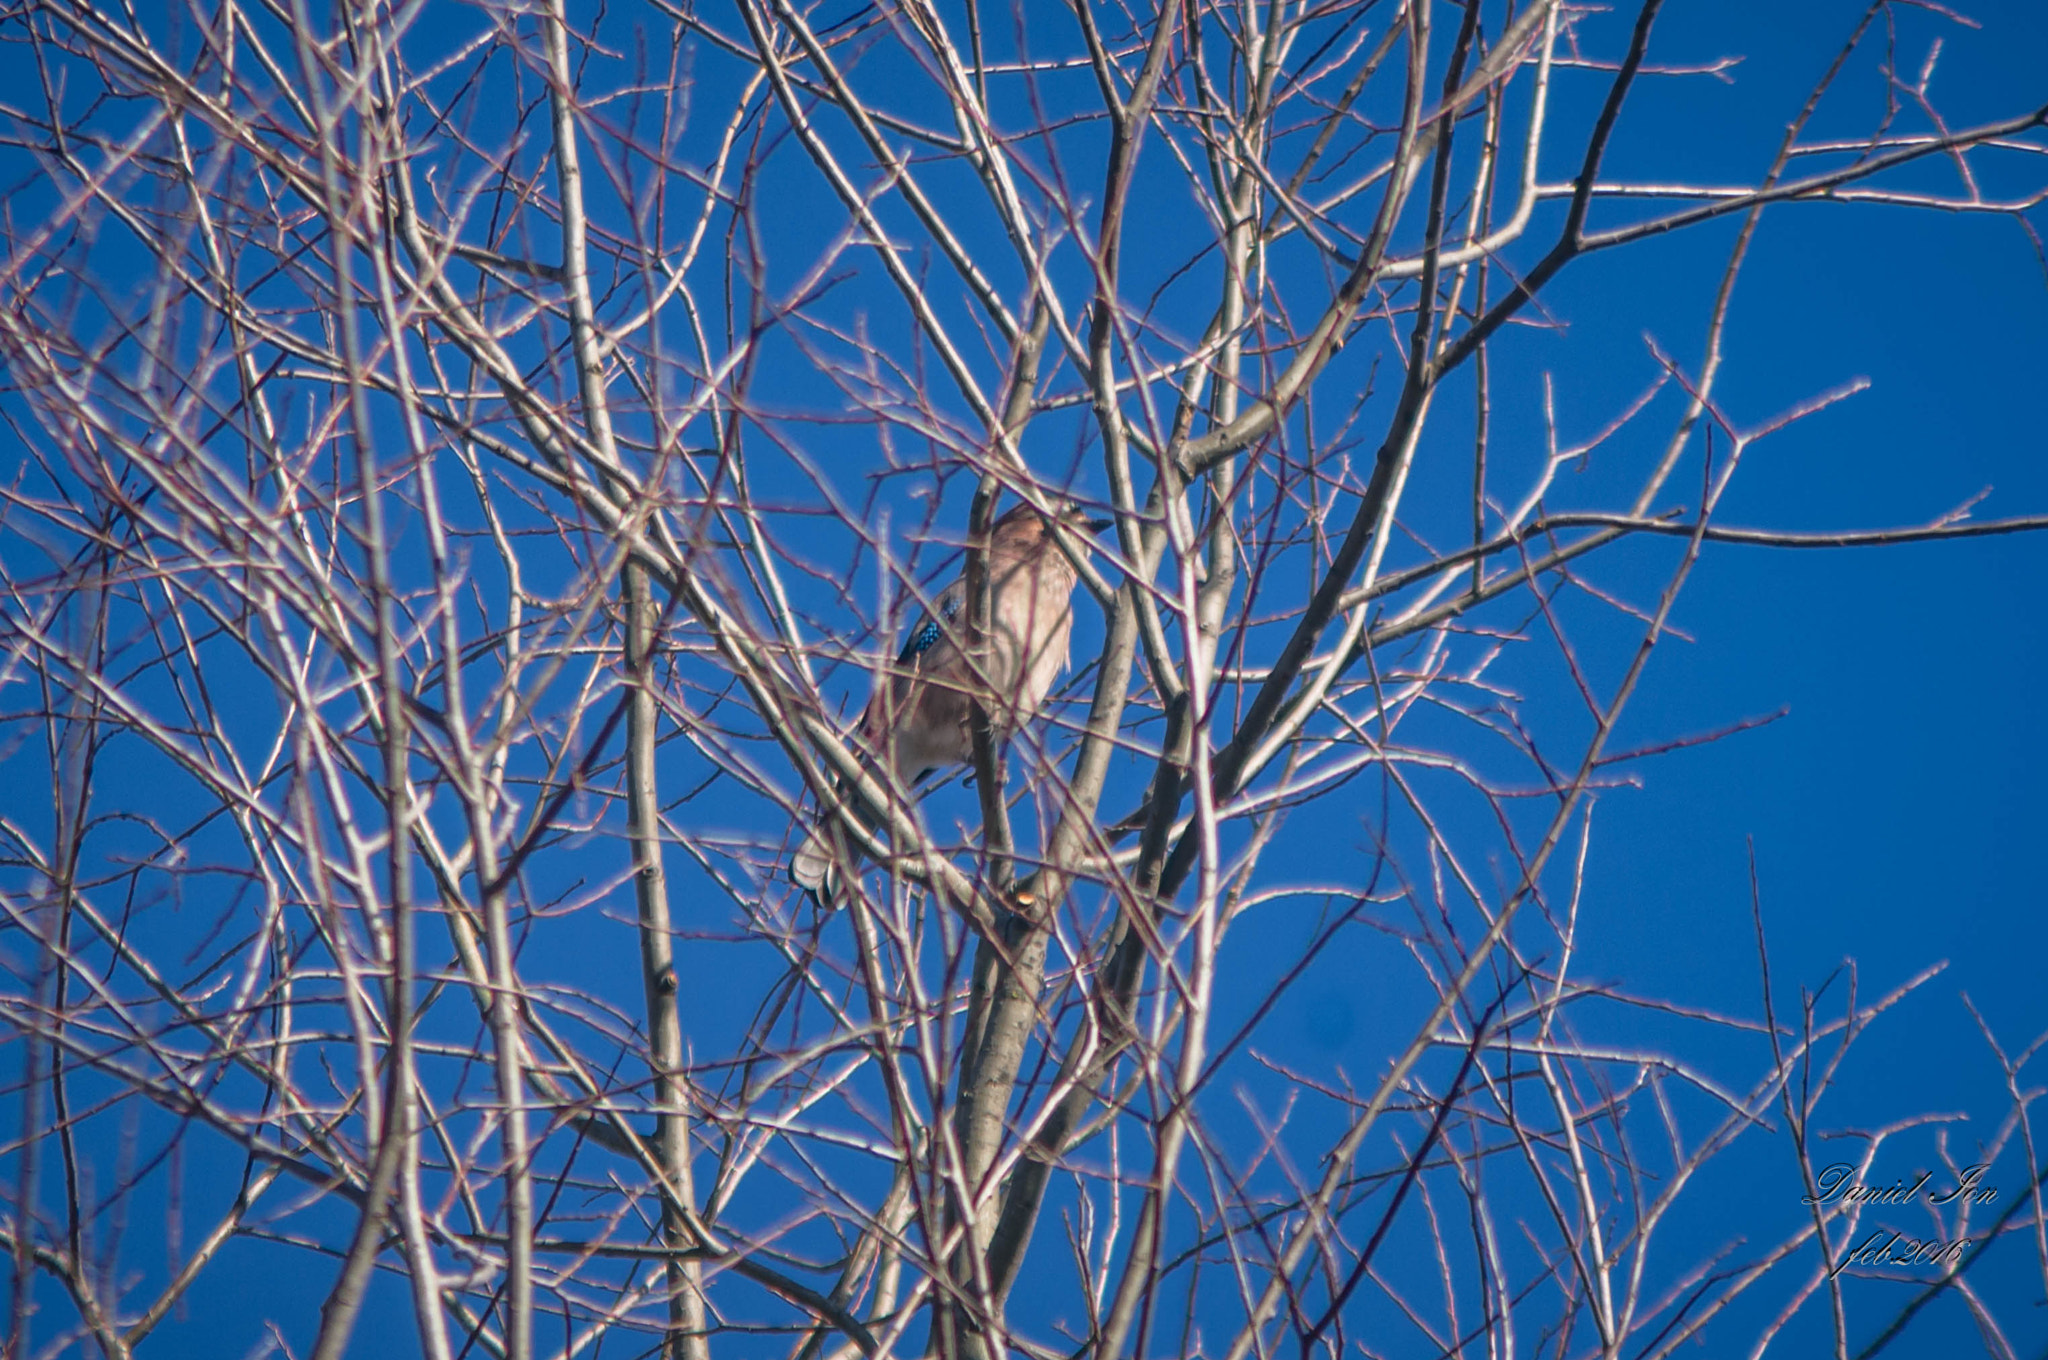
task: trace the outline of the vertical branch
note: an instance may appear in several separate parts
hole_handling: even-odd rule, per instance
[[[70,1096],[64,1037],[71,1001],[69,989],[73,948],[72,927],[78,899],[78,872],[91,815],[95,760],[99,749],[98,709],[91,685],[76,685],[68,696],[51,690],[48,670],[40,675],[49,712],[67,714],[54,731],[54,749],[50,750],[53,800],[56,816],[52,890],[54,911],[49,1023],[57,1040],[49,1049],[52,1112],[62,1160],[68,1254],[77,1281],[74,1287],[89,1316],[101,1312],[95,1301],[88,1303],[93,1271],[82,1200],[77,1132]],[[104,671],[108,593],[90,582],[109,580],[112,554],[104,549],[94,553],[68,611],[77,618],[79,661],[96,675]]]
[[[386,994],[388,1045],[381,1126],[374,1128],[371,1169],[358,1222],[339,1276],[324,1305],[312,1360],[339,1360],[347,1348],[383,1238],[391,1195],[402,1167],[404,1142],[415,1134],[417,1113],[412,1036],[417,968],[411,886],[412,801],[408,770],[409,724],[398,627],[366,375],[366,352],[353,272],[353,249],[366,181],[359,179],[345,187],[342,175],[344,110],[327,99],[320,64],[322,54],[305,0],[294,0],[293,11],[301,72],[316,113],[323,208],[333,243],[333,304],[341,336],[348,407],[362,515],[360,544],[368,575],[374,637],[375,704],[372,710],[381,744],[381,795],[387,828],[385,841],[389,977]],[[374,917],[365,879],[365,915]],[[376,1077],[366,1069],[358,1077],[367,1087]]]
[[[1035,880],[1031,895],[1019,899],[1031,916],[1012,914],[1004,928],[1005,959],[988,940],[979,946],[963,1062],[958,1120],[968,1189],[978,1202],[1001,1135],[1003,1118],[1038,1011],[1049,933],[1046,927],[1063,894],[1063,885]],[[1089,346],[1095,412],[1110,458],[1122,457],[1124,428],[1116,397],[1112,356],[1118,269],[1126,203],[1143,132],[1160,84],[1179,9],[1170,3],[1161,8],[1140,75],[1127,102],[1117,100],[1112,86],[1103,87],[1114,122],[1096,261],[1096,297]],[[1050,299],[1041,298],[1015,368],[999,446],[1015,447],[1010,433],[1028,413],[1033,382],[1039,353],[1050,317]],[[986,637],[989,608],[984,542],[993,499],[986,477],[975,501],[976,538],[967,581],[971,614]],[[984,809],[994,800],[996,835],[1009,836],[999,789],[988,788],[996,767],[983,720],[977,717],[973,739]],[[988,1279],[989,1250],[999,1225],[997,1218],[971,1206],[967,1244],[978,1279]],[[1002,1309],[1002,1289],[983,1302],[992,1312]],[[1120,593],[1120,603],[1139,604],[1134,592]],[[1061,828],[1083,815],[1070,811]]]
[[[1006,773],[986,698],[977,695],[970,706],[970,726],[978,799],[983,821],[983,840],[990,884],[999,894],[1005,891],[1014,872],[1011,860],[1013,841],[1006,798]],[[1040,299],[1015,347],[1000,424],[989,432],[989,456],[1012,478],[1029,481],[1029,472],[1018,453],[1023,428],[1028,421],[1041,358],[1050,323],[1050,307]],[[963,577],[968,612],[964,634],[967,654],[985,668],[987,644],[993,629],[991,584],[988,571],[988,540],[1002,483],[999,473],[992,468],[982,474],[970,509],[968,541]]]
[[[11,1197],[14,1222],[18,1225],[9,1242],[10,1274],[8,1332],[0,1360],[19,1360],[29,1352],[36,1259],[33,1250],[33,1231],[40,1173],[41,1130],[42,1060],[46,1046],[40,1034],[32,1031],[23,1037],[22,1095],[17,1140],[19,1147]]]
[[[1472,493],[1473,546],[1485,542],[1487,465],[1491,410],[1489,346],[1482,344],[1474,352],[1474,419]],[[1494,205],[1497,159],[1504,99],[1499,91],[1488,91],[1481,165],[1475,184],[1477,199],[1467,248],[1475,246],[1489,235]],[[1486,313],[1491,261],[1482,255],[1474,264],[1474,292],[1471,315],[1475,317]],[[1484,586],[1484,563],[1476,557],[1473,563],[1471,593],[1476,597]],[[1525,157],[1533,158],[1533,150],[1525,150]]]
[[[949,1264],[956,1298],[979,1290],[996,1216],[983,1209],[1011,1095],[1028,1038],[1036,1020],[1048,940],[1047,931],[1022,911],[1010,910],[998,924],[999,937],[978,936],[967,1014],[964,1018],[954,1123],[967,1199],[948,1230],[965,1229]],[[986,698],[1006,703],[1007,696],[977,697],[969,710],[973,760],[990,886],[999,900],[1011,899],[1014,843],[1006,797],[1006,769]],[[1051,317],[1050,304],[1040,298],[1016,347],[1000,428],[990,432],[990,453],[1012,477],[1028,478],[1028,470],[1015,455],[1028,419]],[[987,547],[1001,481],[992,469],[982,475],[970,512],[969,543],[963,577],[967,603],[966,651],[984,667],[994,622]],[[964,1304],[954,1303],[948,1325],[952,1338],[982,1337]],[[987,1312],[999,1316],[1002,1297],[997,1293],[980,1301]]]
[[[673,959],[673,934],[662,849],[659,796],[655,756],[659,708],[653,663],[660,615],[644,568],[629,560],[622,572],[626,633],[626,671],[631,688],[627,714],[628,835],[631,843],[654,1104],[657,1112],[656,1148],[665,1172],[685,1203],[695,1203],[682,1072],[683,1058],[679,1014],[680,979]],[[663,1198],[663,1242],[674,1253],[668,1261],[670,1326],[663,1353],[675,1360],[704,1360],[709,1351],[699,1263],[682,1254],[693,1242],[681,1205]]]
[[[678,1254],[692,1241],[686,1213],[694,1199],[680,1086],[681,1042],[668,896],[661,850],[659,797],[655,763],[657,715],[652,658],[658,615],[644,567],[628,559],[622,574],[627,637],[626,667],[631,690],[627,713],[628,810],[659,1148],[662,1169],[682,1202],[663,1198],[663,1240],[676,1255],[670,1262],[670,1329],[664,1352],[678,1360],[700,1360],[709,1353],[697,1264]],[[590,288],[585,204],[564,0],[553,0],[546,25],[549,86],[562,217],[562,275],[569,305],[574,356],[582,408],[600,460],[611,469],[619,468]],[[641,511],[652,514],[650,487]]]

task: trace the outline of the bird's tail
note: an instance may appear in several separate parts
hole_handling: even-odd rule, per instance
[[[843,868],[861,864],[865,858],[856,837],[845,833],[837,819],[825,808],[819,809],[787,867],[790,879],[821,906],[834,910],[843,904]],[[872,828],[879,820],[848,784],[842,781],[837,788],[839,798],[864,825]]]
[[[790,879],[820,904],[828,907],[837,905],[840,883],[834,851],[826,836],[826,822],[821,820],[807,829],[803,842],[791,859],[788,870]]]

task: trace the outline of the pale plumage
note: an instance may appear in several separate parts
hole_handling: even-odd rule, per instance
[[[972,760],[974,703],[985,705],[994,734],[1005,738],[1036,716],[1068,661],[1076,568],[1054,540],[1048,521],[1028,505],[1017,505],[992,524],[987,555],[991,628],[977,659],[965,654],[965,580],[957,578],[933,599],[933,610],[921,614],[889,671],[875,687],[858,724],[859,745],[869,754],[887,761],[893,774],[907,787],[943,767]],[[836,897],[834,839],[829,818],[810,829],[789,867],[792,880],[821,899]],[[1060,521],[1075,529],[1098,529],[1077,506],[1059,509]]]

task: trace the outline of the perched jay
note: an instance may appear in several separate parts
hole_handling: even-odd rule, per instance
[[[983,704],[996,737],[1006,737],[1034,718],[1068,660],[1076,569],[1055,541],[1049,521],[1028,504],[1018,504],[991,525],[986,558],[990,595],[990,628],[979,658],[965,653],[965,576],[947,585],[913,627],[892,667],[878,679],[858,725],[858,743],[869,757],[885,761],[906,788],[944,767],[973,759],[972,719],[975,702]],[[823,812],[792,859],[789,877],[816,899],[829,904],[839,895],[830,812]],[[1062,504],[1056,511],[1059,522],[1071,529],[1098,532],[1111,521],[1092,521],[1078,505]],[[854,809],[869,825],[880,820],[854,798]]]

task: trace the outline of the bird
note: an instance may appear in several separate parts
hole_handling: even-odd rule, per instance
[[[893,664],[877,679],[855,730],[859,749],[909,788],[944,767],[972,761],[974,707],[984,706],[994,736],[1005,739],[1036,716],[1068,661],[1077,570],[1056,540],[1054,525],[1098,534],[1114,521],[1091,519],[1085,509],[1069,500],[1054,503],[1051,519],[1026,502],[1013,506],[990,525],[986,554],[990,625],[977,658],[969,656],[962,613],[968,597],[964,573],[941,590],[912,626]],[[835,851],[832,813],[822,806],[789,864],[789,878],[821,905],[837,905],[841,860]],[[839,792],[862,823],[873,826],[881,818],[842,782]]]

